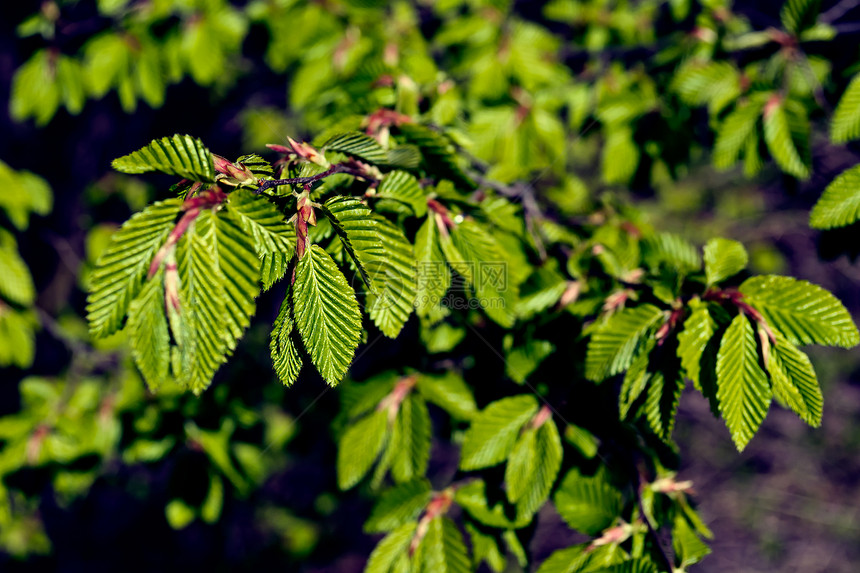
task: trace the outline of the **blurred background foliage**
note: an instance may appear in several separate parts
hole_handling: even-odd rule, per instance
[[[676,231],[700,244],[716,234],[738,239],[748,247],[754,272],[791,274],[827,286],[858,315],[857,227],[817,233],[807,227],[809,209],[832,178],[859,160],[852,125],[838,124],[840,96],[860,69],[860,12],[855,1],[824,2],[817,21],[770,2],[711,0],[559,0],[511,3],[504,0],[447,0],[420,2],[247,0],[49,0],[39,3],[4,3],[0,37],[0,131],[0,373],[0,566],[16,568],[171,570],[192,566],[236,570],[273,564],[308,571],[360,571],[375,539],[359,533],[370,502],[358,491],[338,493],[330,424],[340,410],[337,393],[309,383],[285,390],[277,382],[265,351],[278,300],[264,294],[253,326],[212,389],[198,398],[167,387],[154,394],[144,387],[121,336],[90,342],[82,316],[88,273],[118,223],[167,189],[107,171],[111,159],[151,139],[176,132],[194,134],[226,157],[294,138],[323,139],[328,133],[358,128],[364,116],[384,107],[446,127],[465,151],[490,167],[486,176],[506,183],[523,179],[538,189],[538,199],[568,221],[588,221],[596,206],[637,204],[635,218],[661,230]],[[860,558],[857,547],[860,431],[854,422],[860,410],[856,354],[821,352],[817,361],[826,399],[824,427],[806,431],[786,412],[772,412],[758,440],[740,457],[702,399],[684,397],[677,436],[683,456],[682,474],[704,492],[702,513],[716,534],[715,553],[699,567],[703,571],[851,571]],[[351,373],[359,380],[384,368],[408,365],[414,323],[401,340],[384,341],[358,358]],[[541,557],[570,540],[558,517],[540,520],[531,550]],[[423,341],[442,363],[463,334],[444,330]],[[479,365],[497,360],[479,342],[466,340],[456,354]],[[448,443],[435,443],[431,463],[443,469],[457,463]],[[505,375],[499,364],[484,371],[488,381]],[[542,233],[564,233],[562,225],[547,226]],[[543,370],[544,382],[564,373]]]

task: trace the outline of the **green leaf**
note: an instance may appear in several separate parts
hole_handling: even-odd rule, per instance
[[[436,178],[449,180],[461,187],[473,190],[476,186],[473,180],[466,175],[458,161],[458,153],[450,138],[425,126],[414,124],[404,124],[399,127],[400,132],[411,143],[415,145],[420,149],[423,159],[424,167],[428,173],[433,173]]]
[[[302,360],[293,338],[294,323],[291,313],[289,291],[282,304],[278,315],[274,323],[270,341],[270,351],[275,371],[282,382],[287,386],[291,386],[298,378],[302,365]]]
[[[819,229],[829,229],[849,225],[860,219],[860,164],[845,171],[835,178],[827,187],[810,213],[810,226]]]
[[[190,136],[177,134],[171,137],[166,137],[152,141],[149,145],[122,157],[115,159],[112,163],[113,168],[121,172],[134,174],[152,171],[157,171],[195,181],[214,183],[215,175],[213,161],[211,154],[201,141]]]
[[[367,473],[379,455],[385,443],[388,425],[387,420],[387,410],[375,410],[347,428],[339,442],[337,461],[337,469],[338,485],[341,490],[346,490],[357,484]]]
[[[390,447],[395,448],[395,453],[392,461],[391,472],[396,482],[401,483],[423,476],[426,472],[430,454],[432,428],[425,400],[419,395],[411,393],[402,401],[394,423],[399,427],[396,433],[398,440],[392,440]]]
[[[169,525],[175,530],[180,530],[186,527],[194,520],[195,516],[194,509],[190,507],[183,501],[179,499],[172,499],[165,507],[165,516]]]
[[[633,131],[627,124],[617,127],[607,128],[606,139],[602,156],[601,170],[603,181],[607,184],[627,184],[635,173],[639,164],[640,152],[633,139]]]
[[[143,287],[138,297],[130,304],[128,324],[127,328],[133,357],[149,387],[155,389],[164,381],[168,379],[170,364],[170,341],[164,303],[163,270],[159,270]]]
[[[673,79],[671,86],[672,90],[676,91],[685,103],[698,106],[707,104],[712,115],[719,113],[725,107],[736,100],[741,91],[740,84],[740,75],[737,69],[729,63],[724,61],[703,62],[699,60],[692,61],[680,68]]]
[[[748,262],[748,255],[746,250],[740,242],[722,238],[715,238],[708,241],[704,248],[704,256],[707,285],[711,286],[731,277],[745,269]]]
[[[421,564],[421,571],[429,573],[470,573],[472,569],[468,553],[461,534],[452,520],[444,516],[431,519],[427,532],[416,553],[416,560]]]
[[[774,103],[770,102],[766,105],[764,113],[764,135],[767,146],[775,161],[784,172],[802,179],[808,179],[810,175],[810,167],[804,159],[793,138],[790,120],[787,113],[785,102],[779,101]]]
[[[321,210],[330,220],[333,228],[343,243],[344,247],[355,262],[365,282],[373,293],[379,288],[374,280],[377,261],[385,257],[380,236],[377,230],[377,221],[371,217],[371,210],[361,202],[353,197],[335,196],[325,202]]]
[[[534,415],[539,407],[533,395],[519,395],[501,399],[490,404],[475,417],[465,435],[461,453],[460,469],[473,470],[493,466],[505,460],[513,448],[520,430]]]
[[[402,525],[387,535],[376,547],[371,554],[365,568],[365,573],[389,573],[394,568],[397,561],[407,555],[409,546],[411,542],[417,526],[416,522],[409,522]]]
[[[213,249],[225,296],[225,315],[220,319],[228,328],[229,336],[227,342],[231,352],[241,337],[256,309],[254,300],[259,293],[260,262],[254,247],[253,239],[248,236],[240,222],[230,211],[225,211],[213,218],[213,240],[207,248]],[[207,247],[199,243],[196,248],[203,249]]]
[[[664,316],[664,312],[652,304],[646,304],[633,308],[627,308],[620,311],[599,326],[589,340],[586,359],[586,377],[592,381],[599,382],[626,369],[630,364],[641,339],[648,329]]]
[[[364,532],[369,533],[378,533],[391,531],[417,518],[430,500],[432,493],[430,482],[425,479],[419,478],[396,486],[385,491],[379,498],[372,510],[370,516],[364,526]]]
[[[549,419],[537,429],[526,429],[521,435],[512,452],[506,467],[505,480],[509,502],[517,504],[517,522],[528,522],[547,500],[561,467],[563,451],[559,434],[555,422]]]
[[[323,144],[322,148],[326,151],[334,151],[343,153],[354,156],[373,164],[378,165],[386,165],[388,162],[388,157],[384,148],[373,138],[365,134],[352,131],[354,132],[346,132],[334,135]]]
[[[444,256],[441,248],[434,216],[430,216],[425,219],[417,232],[414,249],[417,266],[417,273],[416,312],[421,316],[426,316],[430,310],[437,306],[446,293],[451,283],[451,275],[446,265]]]
[[[506,529],[528,525],[528,523],[514,523],[506,516],[504,506],[500,502],[489,509],[486,492],[486,483],[481,479],[474,479],[455,491],[455,502],[466,511],[472,518],[485,525],[492,527]]]
[[[510,379],[519,384],[523,384],[545,358],[551,355],[556,348],[551,342],[542,340],[531,340],[524,345],[515,348],[506,354],[505,366],[506,374]]]
[[[655,338],[649,337],[640,347],[625,374],[619,393],[619,416],[623,419],[627,417],[633,404],[637,401],[647,387],[652,374],[648,369],[650,358],[650,354],[657,342]]]
[[[603,568],[599,568],[589,569],[589,573],[658,573],[658,567],[649,560],[642,558],[638,558],[629,560]]]
[[[855,139],[860,138],[860,74],[858,74],[851,81],[842,95],[833,116],[831,127],[831,140],[835,143],[845,143]]]
[[[767,377],[759,365],[759,354],[751,323],[743,313],[736,316],[723,336],[718,353],[716,366],[717,382],[717,396],[720,410],[737,448],[741,452],[758,429],[765,417],[771,401],[771,392]]]
[[[797,413],[800,418],[813,427],[820,427],[823,405],[823,398],[814,369],[807,355],[793,345],[781,335],[776,334],[776,344],[771,347],[767,362],[767,369],[771,376],[773,394],[777,399]]]
[[[685,274],[697,271],[701,268],[701,260],[696,246],[677,234],[663,232],[649,237],[644,242],[643,258],[649,266],[654,267],[664,264]]]
[[[736,163],[742,151],[748,146],[750,141],[755,141],[756,126],[764,106],[764,102],[753,100],[738,105],[726,118],[718,128],[713,151],[713,164],[719,169],[728,169]]]
[[[604,480],[599,474],[593,477],[582,476],[577,469],[573,469],[568,472],[554,496],[554,502],[558,512],[571,528],[590,535],[596,535],[611,525],[621,511],[623,504],[621,493]]]
[[[179,292],[180,308],[171,325],[173,336],[177,342],[178,352],[173,373],[182,384],[198,393],[208,386],[216,371],[232,352],[255,310],[254,298],[259,292],[259,263],[249,238],[228,212],[221,211],[217,217],[207,210],[201,212],[180,240],[177,247],[178,274],[181,282]]]
[[[295,247],[295,231],[293,226],[285,221],[283,216],[274,204],[270,203],[265,197],[258,195],[247,189],[238,189],[229,194],[227,202],[228,209],[243,230],[253,238],[253,244],[258,256],[262,259],[268,256],[278,254],[284,256],[286,260],[292,257]]]
[[[271,163],[259,155],[257,154],[248,154],[240,156],[235,163],[248,168],[257,179],[274,179],[274,170]]]
[[[313,246],[298,263],[293,291],[293,309],[298,330],[315,366],[328,384],[334,386],[342,379],[352,360],[361,337],[361,315],[352,289],[329,255],[317,245]]]
[[[35,329],[38,323],[34,315],[29,311],[20,312],[8,306],[0,305],[0,368],[13,365],[23,369],[28,368],[32,365],[35,353]]]
[[[416,217],[424,217],[427,212],[427,198],[415,177],[408,173],[403,171],[392,171],[385,176],[379,185],[377,190],[376,197],[395,200],[410,206]]]
[[[780,16],[784,29],[792,34],[797,35],[815,25],[817,20],[820,8],[820,0],[786,0],[781,11]]]
[[[474,396],[471,390],[460,375],[452,371],[450,371],[442,375],[434,375],[420,374],[416,386],[417,390],[422,394],[427,401],[437,405],[454,418],[461,420],[471,420],[477,412]]]
[[[524,494],[528,484],[534,473],[537,461],[536,442],[536,436],[537,432],[535,428],[527,427],[520,434],[510,454],[505,470],[505,476],[506,494],[509,501],[515,504]]]
[[[672,536],[673,548],[677,559],[680,563],[680,567],[684,569],[699,562],[706,556],[711,553],[711,549],[704,543],[689,524],[682,514],[678,513],[675,517],[672,532]]]
[[[15,248],[14,240],[10,240],[5,245],[0,242],[0,281],[0,295],[10,302],[24,306],[31,305],[35,298],[35,288],[29,270]]]
[[[851,316],[839,300],[826,290],[809,282],[788,277],[768,275],[749,278],[738,288],[744,295],[746,300],[761,313],[770,325],[778,330],[790,341],[795,344],[817,344],[838,346],[849,349],[860,342],[860,336]]]
[[[372,272],[379,287],[377,293],[369,295],[366,310],[374,323],[388,338],[396,338],[414,310],[417,293],[415,259],[412,246],[399,228],[380,215],[373,214],[382,243],[384,257],[372,262]]]
[[[708,343],[716,331],[717,326],[709,311],[706,303],[699,302],[695,304],[691,302],[690,306],[692,310],[691,314],[684,322],[683,329],[678,335],[678,343],[677,354],[681,361],[681,365],[688,378],[693,382],[696,387],[700,389],[700,371],[703,353]]]
[[[495,237],[475,220],[471,218],[466,218],[451,230],[451,238],[457,253],[462,255],[463,264],[453,267],[459,272],[473,285],[481,307],[490,318],[503,327],[510,328],[515,323],[516,288],[508,268],[508,261]],[[457,261],[453,251],[450,257],[446,251],[449,262]],[[468,272],[460,272],[465,266],[468,266]],[[443,251],[446,242],[442,241]]]
[[[651,375],[645,402],[645,409],[646,417],[652,430],[665,441],[670,440],[674,425],[681,394],[684,386],[683,379],[669,369],[665,371],[658,371]]]
[[[138,294],[141,289],[151,261],[159,247],[164,243],[180,209],[181,202],[178,198],[150,205],[143,211],[132,216],[112,238],[111,243],[98,260],[95,269],[90,278],[90,293],[88,299],[87,311],[91,335],[97,338],[103,338],[119,330],[130,303]]]
[[[497,573],[501,573],[505,568],[507,561],[506,557],[502,552],[494,536],[485,534],[472,524],[467,522],[465,527],[468,532],[473,555],[472,560],[473,569],[478,569],[482,563],[486,563],[491,570]]]

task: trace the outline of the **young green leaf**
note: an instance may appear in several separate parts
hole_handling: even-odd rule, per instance
[[[728,169],[736,163],[741,153],[750,142],[755,140],[756,127],[765,103],[753,100],[748,102],[739,104],[726,118],[718,128],[713,151],[713,164],[719,169]]]
[[[631,407],[639,398],[645,390],[653,373],[648,370],[650,358],[650,354],[657,342],[655,338],[649,337],[640,347],[625,374],[619,393],[619,415],[622,419],[627,417]]]
[[[855,139],[860,138],[860,74],[858,74],[851,81],[843,94],[833,115],[831,127],[831,140],[835,143],[845,143]]]
[[[785,102],[772,100],[765,106],[764,115],[764,136],[768,149],[776,162],[783,171],[801,179],[808,179],[810,175],[810,167],[804,159],[793,138],[790,120],[786,108]]]
[[[355,262],[365,282],[373,293],[379,288],[375,281],[375,273],[367,270],[375,271],[376,262],[384,257],[383,247],[380,236],[377,230],[377,221],[372,218],[370,209],[360,201],[352,197],[334,196],[323,205],[322,211],[330,220],[333,228],[343,243],[344,247]]]
[[[373,214],[379,236],[381,240],[383,257],[372,262],[371,272],[378,287],[377,292],[368,295],[366,311],[376,326],[389,338],[395,338],[400,332],[414,310],[417,293],[415,260],[412,246],[403,234],[402,230],[380,215]]]
[[[823,403],[823,398],[814,369],[807,355],[793,345],[781,335],[776,334],[776,344],[771,347],[766,367],[771,376],[773,393],[775,397],[794,411],[800,418],[813,427],[818,427],[821,422]]]
[[[557,427],[553,419],[549,419],[536,429],[526,429],[511,454],[506,470],[505,481],[508,487],[508,499],[517,506],[517,521],[521,523],[530,521],[535,513],[541,508],[548,498],[561,467],[563,451]],[[525,437],[530,433],[534,433],[534,439]],[[523,442],[522,448],[519,442]],[[511,479],[507,479],[510,473]]]
[[[819,229],[829,229],[849,225],[860,219],[860,164],[845,171],[836,177],[827,187],[810,213],[810,226]]]
[[[255,249],[260,258],[275,254],[285,255],[286,259],[291,258],[295,248],[295,231],[292,225],[288,224],[275,205],[269,202],[265,197],[258,195],[247,189],[238,189],[228,195],[227,205],[229,210],[244,231],[252,237]]]
[[[681,361],[681,365],[686,376],[693,382],[696,387],[700,389],[700,372],[702,357],[708,343],[716,331],[717,326],[708,309],[707,303],[698,302],[689,303],[692,310],[690,315],[684,322],[683,329],[678,335],[678,343],[677,354]]]
[[[299,332],[315,366],[328,384],[334,386],[343,378],[361,338],[361,315],[352,289],[329,255],[317,245],[313,246],[298,263],[292,295],[295,321]]]
[[[464,439],[461,455],[460,469],[471,470],[493,466],[505,460],[513,448],[521,428],[536,413],[538,406],[534,396],[526,394],[504,398],[490,404],[475,417]]]
[[[782,7],[780,15],[781,21],[785,30],[795,35],[799,34],[815,25],[820,9],[820,0],[786,0]]]
[[[747,301],[761,313],[770,325],[778,330],[790,341],[795,344],[817,344],[838,346],[849,349],[860,342],[860,336],[851,316],[839,300],[826,290],[809,282],[788,277],[768,275],[749,278],[738,288]]]
[[[451,371],[439,376],[423,374],[419,376],[416,388],[428,402],[435,404],[444,410],[455,419],[464,420],[471,420],[477,412],[474,396],[471,390],[459,374]]]
[[[386,410],[375,410],[347,428],[339,442],[337,461],[337,469],[338,485],[341,490],[346,490],[357,484],[367,473],[378,457],[385,443],[388,424]]]
[[[215,261],[225,295],[225,313],[222,319],[229,332],[228,345],[231,351],[241,337],[256,309],[255,300],[259,293],[260,261],[255,250],[253,238],[248,236],[241,224],[230,210],[225,210],[213,219],[213,228],[212,241],[208,247],[214,251]],[[201,244],[195,248],[206,248]]]
[[[424,217],[427,212],[427,198],[420,186],[416,178],[412,175],[404,171],[392,171],[384,177],[377,190],[376,197],[395,200],[408,205],[412,210],[416,217]]]
[[[282,382],[287,386],[291,386],[298,378],[302,365],[302,360],[293,338],[294,322],[291,315],[290,302],[290,296],[288,292],[282,304],[278,315],[274,323],[270,341],[270,351],[275,371]]]
[[[740,242],[722,238],[715,238],[708,241],[704,248],[704,256],[707,285],[713,285],[733,276],[745,268],[748,262],[748,255],[746,250]]]
[[[631,363],[636,349],[643,335],[664,316],[664,312],[652,304],[645,304],[637,307],[623,309],[611,317],[594,332],[588,344],[586,360],[586,377],[592,381],[599,382],[626,369]]]
[[[135,361],[149,387],[155,389],[164,381],[168,379],[170,364],[170,341],[164,303],[163,269],[158,271],[142,288],[139,295],[129,306],[128,331],[132,354]]]
[[[423,476],[426,472],[430,454],[432,428],[429,415],[425,401],[421,396],[411,392],[401,404],[395,422],[399,427],[397,434],[399,439],[393,440],[389,447],[396,449],[392,460],[391,471],[393,477],[396,482],[401,483]]]
[[[680,376],[675,376],[673,371],[657,371],[650,378],[644,407],[647,420],[652,430],[661,438],[666,441],[670,440],[682,391],[684,387],[683,380]]]
[[[323,144],[322,148],[326,151],[335,151],[354,156],[373,164],[378,165],[386,165],[388,161],[387,153],[377,141],[368,135],[358,132],[346,132],[334,135]]]
[[[174,372],[181,384],[198,393],[207,387],[218,368],[234,350],[255,309],[254,298],[258,293],[259,262],[249,238],[227,212],[222,212],[217,216],[208,210],[201,213],[178,242],[176,254],[180,284],[178,311],[172,315],[171,330],[177,345],[177,355]]]
[[[471,218],[467,218],[451,230],[451,238],[456,249],[470,269],[469,276],[463,275],[472,285],[484,311],[489,317],[503,327],[510,328],[515,323],[516,286],[511,278],[508,267],[508,260],[494,236],[476,221]]]
[[[35,298],[35,288],[28,268],[15,247],[13,239],[6,244],[0,243],[0,282],[0,296],[13,303],[25,306],[32,304]]]
[[[130,303],[140,292],[151,261],[159,247],[163,244],[179,212],[181,201],[176,198],[150,205],[143,211],[132,216],[112,238],[111,243],[98,260],[90,281],[90,293],[88,297],[87,311],[91,334],[97,338],[105,337],[119,330]]]
[[[531,340],[524,345],[516,347],[506,354],[505,366],[506,374],[509,378],[519,384],[523,384],[545,358],[551,355],[556,348],[551,342],[543,340]]]
[[[758,429],[767,414],[771,399],[771,392],[766,375],[760,368],[758,348],[750,320],[742,313],[735,317],[723,336],[718,354],[716,367],[717,381],[717,396],[720,410],[737,448],[742,451]]]
[[[189,135],[176,135],[155,140],[139,150],[114,160],[111,165],[118,171],[135,174],[151,171],[157,171],[195,181],[210,183],[214,181],[215,174],[212,155],[199,139],[194,139]]]
[[[469,556],[461,534],[452,520],[444,515],[430,520],[427,532],[416,553],[416,560],[420,565],[422,571],[438,573],[470,573],[471,569]]]
[[[376,547],[371,554],[365,568],[365,573],[389,573],[393,571],[398,561],[408,555],[408,549],[411,542],[417,526],[416,522],[409,522],[402,525],[387,535]]]
[[[485,534],[472,524],[467,522],[465,528],[469,535],[470,543],[472,550],[472,562],[473,570],[477,570],[482,563],[486,563],[489,568],[496,573],[501,573],[506,566],[507,560],[494,536]]]
[[[581,475],[578,470],[573,469],[568,472],[554,496],[554,502],[558,512],[571,528],[590,535],[596,535],[611,525],[620,513],[623,505],[621,493],[604,480],[600,475],[589,477]]]
[[[399,126],[399,130],[407,140],[419,148],[424,161],[424,166],[428,172],[433,173],[440,179],[449,179],[458,185],[470,190],[476,187],[475,183],[465,173],[458,161],[458,153],[450,138],[425,126],[407,123]]]
[[[417,265],[417,275],[416,312],[421,316],[427,316],[430,310],[437,306],[446,293],[451,283],[451,275],[446,265],[444,256],[441,248],[434,216],[426,217],[416,234],[415,247],[415,258]]]
[[[689,524],[682,514],[678,513],[675,517],[672,532],[673,549],[676,555],[676,561],[679,562],[680,567],[684,569],[699,562],[706,556],[711,553],[711,549],[702,541],[695,531]]]
[[[430,500],[432,492],[430,483],[426,479],[420,478],[400,484],[383,492],[374,506],[368,519],[364,526],[364,531],[368,533],[378,533],[391,531],[417,518]]]

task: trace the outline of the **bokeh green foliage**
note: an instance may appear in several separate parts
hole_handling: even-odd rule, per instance
[[[261,403],[241,394],[227,360],[250,325],[248,345],[265,354],[265,336],[251,319],[258,291],[291,282],[269,343],[276,375],[287,384],[312,381],[310,363],[331,386],[341,381],[358,346],[378,333],[395,339],[409,320],[418,322],[410,368],[383,371],[340,385],[341,412],[331,425],[338,449],[337,486],[376,499],[364,530],[384,536],[369,557],[367,571],[470,570],[484,562],[494,571],[532,567],[528,536],[541,508],[551,503],[569,527],[590,537],[585,543],[559,549],[538,567],[540,572],[685,570],[706,556],[709,531],[690,503],[690,484],[676,479],[672,432],[681,392],[688,379],[711,403],[739,448],[747,446],[774,399],[814,426],[820,423],[822,398],[812,365],[797,345],[816,343],[849,347],[857,344],[857,330],[841,303],[821,288],[789,277],[749,275],[747,248],[731,239],[711,239],[702,250],[678,235],[663,232],[629,201],[629,190],[655,189],[670,195],[711,165],[741,180],[783,174],[803,180],[815,171],[811,150],[817,133],[840,145],[860,135],[856,65],[838,69],[815,51],[838,38],[839,26],[818,21],[817,2],[789,0],[781,10],[781,28],[756,29],[723,0],[622,2],[555,0],[542,6],[540,19],[497,1],[413,3],[251,1],[238,8],[223,0],[98,1],[96,9],[112,25],[66,53],[56,26],[68,2],[50,2],[18,28],[21,35],[41,35],[45,42],[15,73],[10,110],[15,120],[48,124],[62,106],[71,114],[115,91],[123,110],[162,106],[171,86],[186,78],[220,96],[261,70],[284,77],[288,109],[248,105],[241,115],[249,154],[303,134],[325,158],[242,156],[225,178],[202,141],[180,136],[158,141],[114,163],[122,172],[160,171],[227,191],[176,247],[181,302],[195,309],[188,325],[164,310],[166,265],[147,281],[148,266],[197,189],[176,185],[179,196],[147,208],[124,228],[128,237],[150,230],[146,249],[101,226],[92,232],[83,286],[91,292],[90,327],[109,342],[89,341],[80,319],[69,316],[51,328],[78,353],[63,376],[21,381],[22,411],[0,420],[3,548],[19,556],[51,550],[35,511],[39,500],[14,487],[21,469],[45,468],[60,500],[79,497],[115,464],[158,464],[192,450],[205,453],[204,471],[191,494],[169,499],[164,518],[176,529],[198,520],[218,525],[224,498],[250,496],[284,465],[294,424],[269,391]],[[13,228],[23,232],[29,212],[46,214],[51,193],[34,175],[8,170],[3,207]],[[6,362],[26,368],[33,357],[33,288],[5,280],[0,317],[17,316],[19,337]],[[856,167],[836,179],[811,215],[816,228],[844,225],[857,219]],[[612,431],[550,407],[586,386],[613,415]],[[266,507],[259,518],[301,532],[285,550],[302,556],[315,544],[316,529],[282,508]],[[495,352],[506,360],[488,392],[487,369],[468,355],[488,332],[503,332]],[[293,215],[302,200],[318,203],[307,254],[295,254]],[[273,177],[310,177],[351,160],[353,171],[333,175],[308,192],[285,184],[252,194]],[[504,301],[502,305],[453,310],[440,303],[454,280],[467,284],[464,297]],[[473,276],[474,263],[504,262],[507,288],[490,290]],[[461,447],[455,470],[438,471],[430,465],[434,443]],[[249,63],[241,49],[253,31],[266,34],[265,60]],[[433,284],[407,277],[415,261],[443,269]],[[0,231],[8,261],[25,278],[12,232]],[[384,306],[375,286],[393,283],[405,306]],[[673,562],[667,560],[653,528],[671,530]],[[204,427],[194,421],[205,407],[220,412],[218,423]],[[206,257],[209,249],[248,265],[221,266]],[[153,149],[193,149],[190,163]],[[226,376],[199,398],[183,392],[204,390],[220,367]],[[612,446],[618,436],[634,444],[633,453]],[[216,340],[211,356],[193,352],[209,340]],[[189,273],[193,267],[213,270],[203,282]],[[463,510],[456,523],[447,513],[452,504]],[[129,277],[131,287],[103,294]],[[666,19],[673,23],[668,34],[656,33]],[[108,309],[111,316],[93,319],[96,308]],[[208,303],[224,321],[207,318]]]

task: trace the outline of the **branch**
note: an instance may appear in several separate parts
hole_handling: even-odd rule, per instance
[[[265,180],[261,181],[259,187],[255,190],[258,194],[270,188],[283,185],[297,184],[300,185],[307,185],[338,173],[343,173],[363,178],[367,180],[376,181],[372,176],[352,166],[345,164],[334,164],[327,170],[321,173],[311,176],[305,177],[300,177],[272,180]]]

